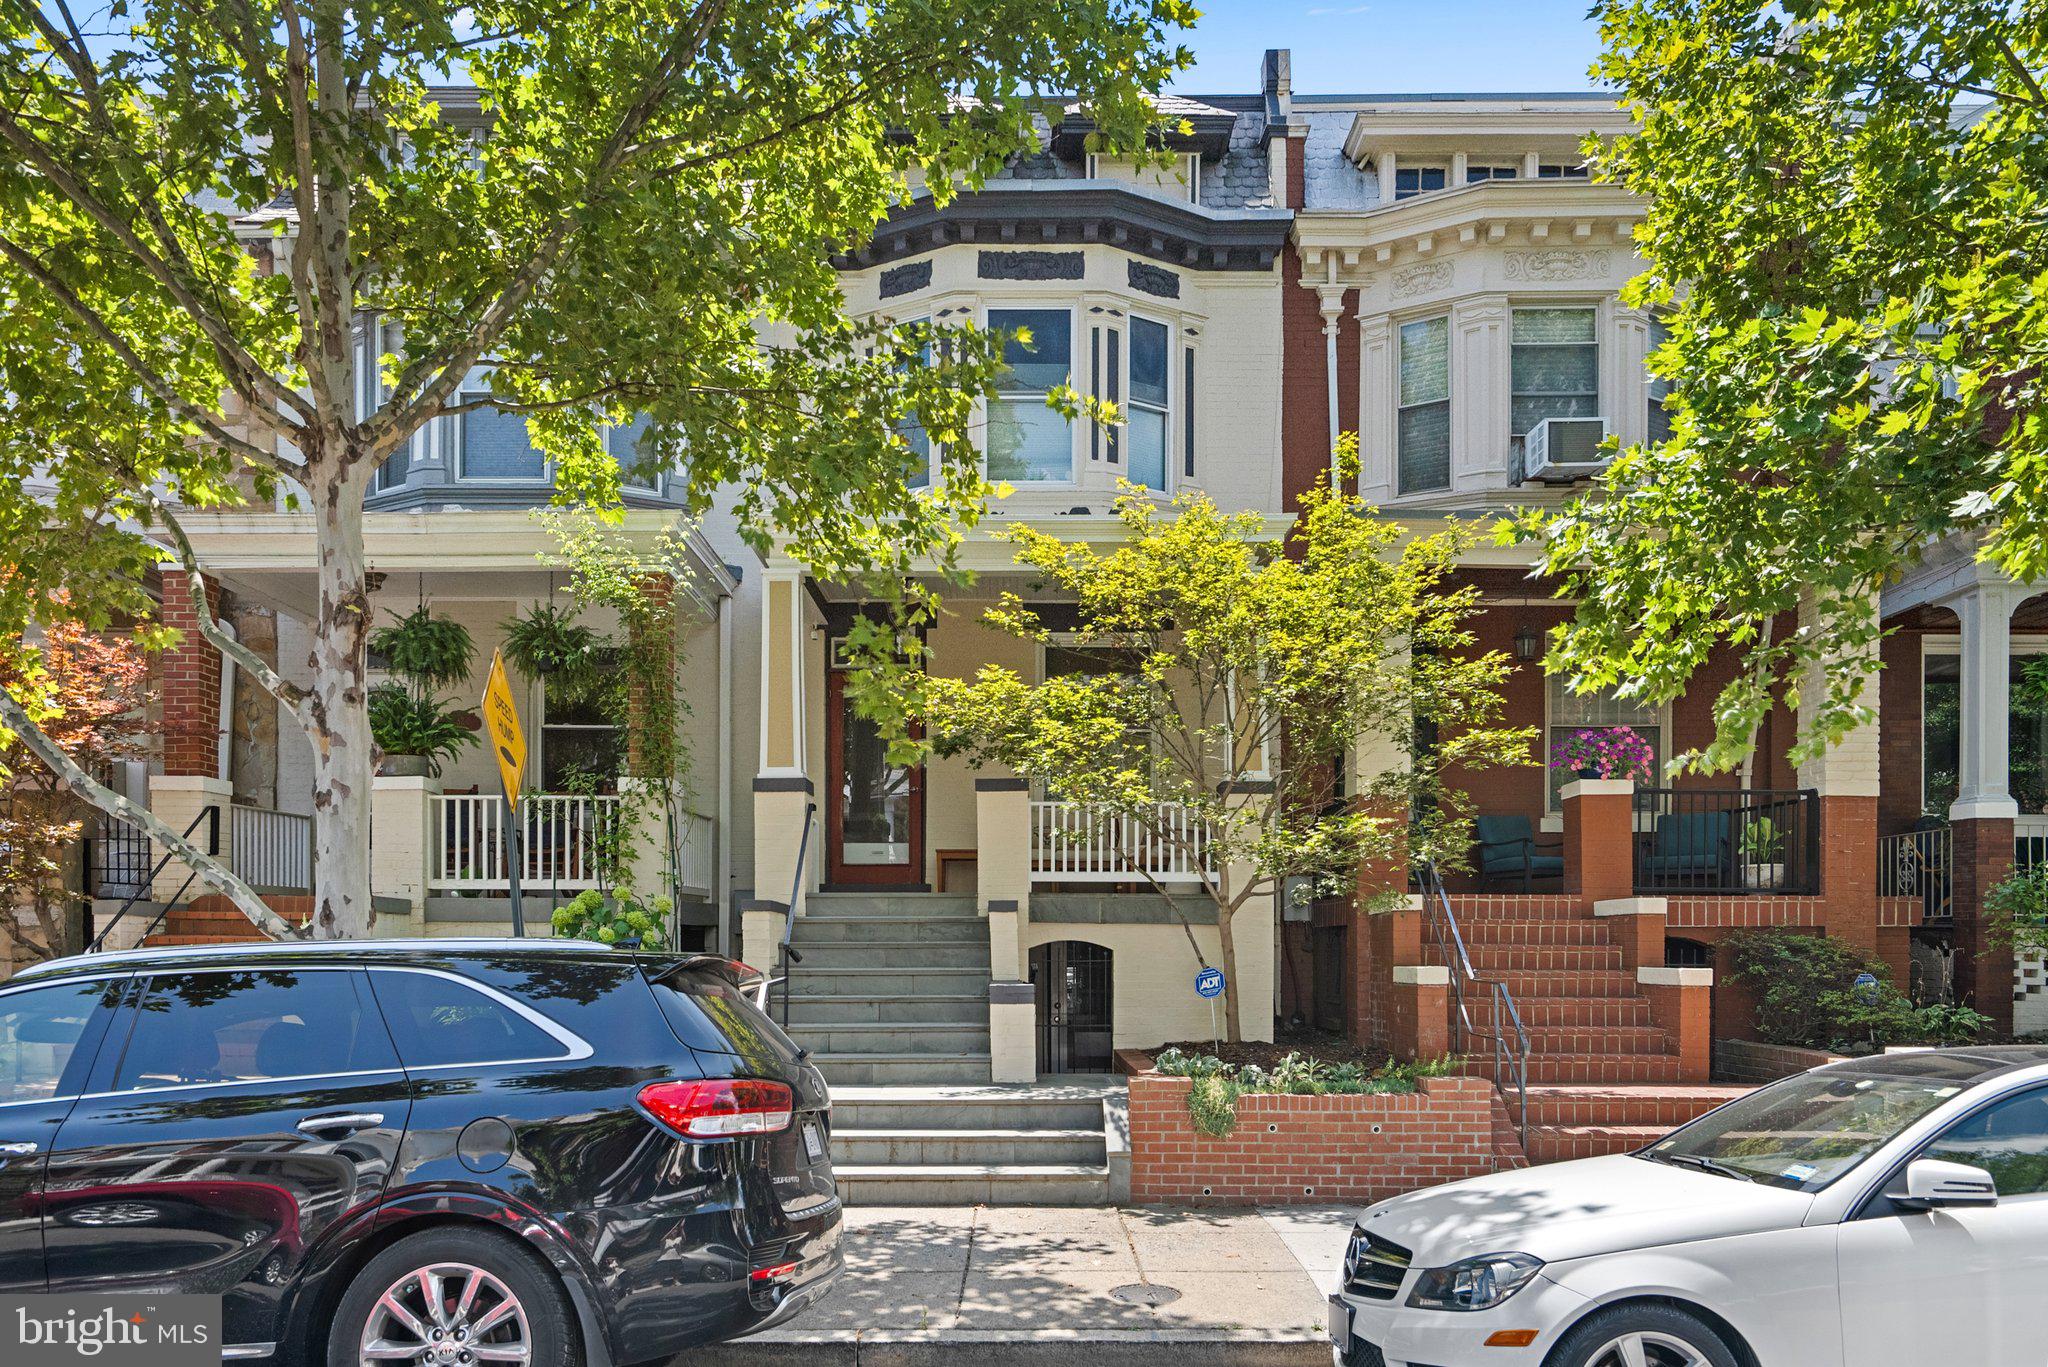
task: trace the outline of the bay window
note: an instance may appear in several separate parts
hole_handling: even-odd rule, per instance
[[[989,478],[1017,483],[1069,483],[1074,479],[1072,421],[1045,404],[1047,391],[1071,381],[1071,313],[1065,309],[989,309],[988,328],[1009,334],[1004,347],[1005,369],[997,381],[997,397],[988,404],[986,464]]]
[[[1599,359],[1594,308],[1589,306],[1517,308],[1511,314],[1511,435],[1513,448],[1519,451],[1526,433],[1548,418],[1599,417],[1598,372]]]
[[[1648,378],[1648,436],[1651,444],[1661,444],[1669,440],[1671,435],[1671,416],[1667,406],[1671,386],[1669,379],[1652,373]],[[1652,319],[1649,331],[1650,350],[1654,354],[1669,338],[1668,326],[1660,320]]]
[[[1437,317],[1402,324],[1399,331],[1399,392],[1397,422],[1397,493],[1406,494],[1449,487],[1450,413],[1448,317]]]
[[[460,404],[480,403],[486,405],[459,413],[455,417],[459,477],[470,480],[536,482],[547,479],[546,461],[530,440],[524,416],[493,406],[487,371],[478,370],[467,379],[457,397]]]
[[[1397,162],[1395,169],[1395,199],[1401,200],[1425,193],[1442,190],[1446,187],[1448,168],[1442,165],[1403,166]]]

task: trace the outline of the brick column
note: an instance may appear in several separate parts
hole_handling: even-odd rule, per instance
[[[1820,755],[1798,766],[1798,786],[1816,791],[1819,805],[1818,889],[1824,903],[1823,924],[1826,933],[1870,954],[1878,949],[1877,900],[1877,830],[1880,760],[1880,724],[1875,717],[1849,732]],[[1864,662],[1830,659],[1807,667],[1797,683],[1796,700],[1803,718],[1820,708],[1845,671],[1862,672],[1862,701],[1875,710],[1880,699],[1876,672]],[[1817,603],[1810,594],[1802,598],[1798,616],[1802,629],[1815,622]],[[1803,838],[1803,832],[1787,832],[1787,840]]]
[[[1665,943],[1667,923],[1667,900],[1660,897],[1628,897],[1594,902],[1594,915],[1606,923],[1622,951],[1625,968],[1632,971],[1647,967],[1663,967],[1665,960]]]
[[[2013,955],[1996,942],[1985,916],[1984,897],[2011,871],[2017,805],[2009,790],[2010,612],[2024,598],[2024,590],[1980,567],[1980,581],[1946,602],[1957,614],[1961,630],[1961,689],[1958,798],[1951,807],[1956,991],[1959,999],[1992,1019],[1997,1033],[2010,1033],[2013,1019]]]
[[[629,623],[629,648],[637,655],[645,650],[666,667],[665,671],[672,693],[675,687],[676,627],[673,603],[675,583],[668,575],[647,576],[641,583],[642,593],[657,610],[651,622]],[[649,761],[644,752],[644,736],[651,708],[647,681],[636,669],[628,681],[627,772],[637,778],[660,779],[674,776],[649,773]]]
[[[1633,894],[1633,804],[1634,782],[1625,780],[1580,779],[1566,784],[1561,791],[1564,831],[1564,889],[1566,893],[1590,903],[1627,898]]]
[[[219,777],[222,739],[220,727],[223,663],[220,654],[200,633],[199,619],[192,605],[188,575],[182,570],[164,570],[162,577],[161,623],[179,633],[177,642],[160,656],[163,727],[162,741],[164,774],[213,778]],[[217,582],[205,580],[206,594],[210,609],[218,620],[222,593]]]
[[[1997,942],[1982,911],[1985,894],[2011,871],[2014,849],[2014,821],[2010,818],[1987,817],[1953,822],[1952,887],[1955,916],[1955,989],[1958,1000],[1991,1018],[1995,1034],[2008,1035],[2013,1028],[2014,958],[2008,945]]]
[[[1646,967],[1637,969],[1638,989],[1648,1002],[1653,1022],[1668,1032],[1679,1052],[1681,1083],[1702,1083],[1708,1081],[1711,1073],[1711,999],[1714,975],[1712,969],[1694,968]]]

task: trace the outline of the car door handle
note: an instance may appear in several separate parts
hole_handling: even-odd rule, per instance
[[[39,1150],[39,1146],[35,1141],[0,1143],[0,1158],[25,1157],[35,1155]]]
[[[339,1114],[308,1117],[298,1122],[296,1129],[308,1134],[321,1134],[336,1131],[356,1131],[381,1125],[385,1119],[382,1113],[345,1113]]]

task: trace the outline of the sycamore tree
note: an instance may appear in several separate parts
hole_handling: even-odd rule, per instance
[[[1606,0],[1595,7],[1605,44],[1595,72],[1617,88],[1640,127],[1592,154],[1599,173],[1642,194],[1648,214],[1635,239],[1649,266],[1623,298],[1662,313],[1669,335],[1650,367],[1674,386],[1670,439],[1617,455],[1598,491],[1554,514],[1522,519],[1519,535],[1547,538],[1548,566],[1580,604],[1551,661],[1580,682],[1657,700],[1676,696],[1719,644],[1733,646],[1746,664],[1718,694],[1714,740],[1684,760],[1714,770],[1739,764],[1776,693],[1807,667],[1829,669],[1824,705],[1803,715],[1795,759],[1811,755],[1871,714],[1862,679],[1877,657],[1879,586],[1936,540],[1966,536],[1984,558],[2022,580],[2048,575],[2048,427],[2041,400],[2048,341],[2048,3],[1968,0],[1786,0]],[[1773,619],[1805,605],[1799,629],[1771,631]]]
[[[135,607],[154,543],[198,569],[176,519],[190,509],[281,497],[312,515],[317,602],[304,686],[287,681],[202,615],[206,636],[274,694],[310,740],[314,758],[315,934],[357,936],[370,925],[366,806],[374,759],[363,686],[370,629],[360,509],[373,474],[431,424],[487,405],[524,415],[566,498],[611,505],[622,476],[604,441],[606,427],[646,418],[648,453],[684,451],[692,504],[732,487],[746,531],[764,544],[772,526],[821,573],[843,578],[940,556],[988,493],[963,429],[999,368],[996,342],[961,330],[944,339],[847,320],[831,260],[861,244],[915,183],[942,200],[1033,143],[1034,97],[1056,91],[1088,103],[1107,143],[1142,146],[1155,117],[1146,95],[1189,60],[1167,32],[1195,17],[1186,0],[654,0],[567,5],[495,0],[465,6],[297,0],[252,5],[140,0],[102,7],[0,2],[0,528],[9,534],[0,628],[70,617],[92,625]],[[946,455],[935,491],[913,497],[906,478],[912,424]],[[154,824],[150,829],[257,917],[261,902]],[[19,699],[3,697],[0,721],[33,730]]]
[[[1229,1039],[1243,1038],[1233,916],[1301,876],[1325,895],[1357,890],[1360,866],[1399,854],[1457,864],[1469,846],[1462,796],[1444,783],[1445,770],[1526,761],[1533,732],[1502,727],[1499,688],[1511,666],[1501,654],[1473,651],[1474,590],[1449,587],[1447,578],[1472,535],[1457,525],[1417,538],[1320,486],[1303,498],[1299,518],[1282,541],[1269,536],[1260,513],[1223,514],[1204,493],[1183,493],[1167,505],[1127,485],[1115,508],[1125,537],[1108,549],[1067,541],[1024,525],[1004,530],[1044,597],[1075,603],[1079,631],[1060,640],[1096,651],[1104,667],[1030,683],[1008,668],[987,665],[972,679],[929,678],[913,705],[935,753],[1002,765],[1068,801],[1093,805],[1121,863],[1175,904],[1186,895],[1214,909],[1224,972]],[[1053,641],[1044,618],[1021,598],[1008,594],[985,617],[992,627],[1032,641]],[[1150,877],[1159,853],[1198,873],[1194,888]],[[1406,888],[1362,888],[1360,895],[1380,905]],[[1365,763],[1347,782],[1347,755],[1381,757]]]

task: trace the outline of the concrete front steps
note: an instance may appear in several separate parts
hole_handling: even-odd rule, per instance
[[[831,1151],[841,1198],[850,1205],[1104,1205],[1127,1194],[1128,1168],[1123,1167],[1123,1193],[1114,1190],[1109,1133],[1122,1106],[1123,1086],[1118,1080],[1062,1080],[1029,1085],[834,1086]]]
[[[813,893],[794,929],[791,942],[803,960],[790,968],[788,1029],[835,1088],[987,1084],[991,1076],[988,1019],[989,933],[972,897],[919,894]]]

